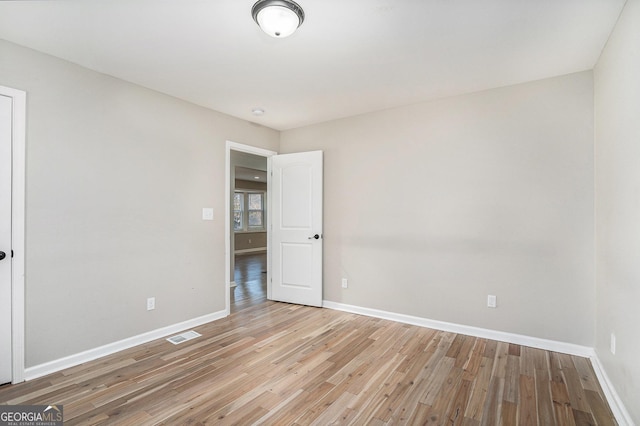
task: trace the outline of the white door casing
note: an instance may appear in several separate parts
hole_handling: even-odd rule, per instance
[[[271,259],[271,286],[270,299],[278,301],[322,307],[322,283],[323,229],[322,217],[323,205],[323,151],[317,151],[299,153],[279,155],[270,157],[271,180],[269,184],[271,236],[269,251]]]
[[[0,258],[0,306],[0,384],[12,382],[12,320],[11,315],[12,311],[11,266],[11,216],[12,140],[11,132],[12,128],[12,98],[0,94]]]

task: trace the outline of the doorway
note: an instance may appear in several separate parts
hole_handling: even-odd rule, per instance
[[[272,151],[227,141],[226,152],[226,198],[228,202],[226,213],[226,274],[226,312],[228,316],[232,311],[232,303],[235,308],[259,299],[266,300],[267,295],[268,268],[270,257],[268,250],[270,239],[267,230],[268,192],[268,158],[277,153]]]
[[[323,280],[322,276],[323,242],[322,220],[323,206],[323,151],[302,152],[279,155],[275,152],[227,141],[226,162],[226,187],[227,206],[225,213],[226,248],[225,252],[226,304],[226,315],[230,314],[231,293],[234,287],[233,279],[235,254],[234,210],[235,166],[233,157],[252,154],[261,159],[267,158],[268,206],[269,217],[267,222],[267,299],[290,303],[321,307]]]
[[[231,313],[243,306],[249,306],[266,300],[267,252],[267,198],[268,193],[267,180],[267,158],[252,154],[234,151],[231,154],[231,165],[234,170],[234,179],[232,184],[233,198],[232,206],[233,238],[233,272],[230,295],[231,299]]]

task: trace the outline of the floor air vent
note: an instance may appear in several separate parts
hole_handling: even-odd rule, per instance
[[[184,342],[201,336],[202,335],[192,330],[171,337],[166,339],[167,340],[175,345],[179,344]]]

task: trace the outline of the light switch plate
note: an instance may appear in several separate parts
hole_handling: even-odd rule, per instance
[[[487,307],[492,308],[496,308],[497,306],[497,297],[494,295],[488,295],[487,300]]]
[[[202,211],[202,219],[205,220],[212,220],[214,219],[213,208],[203,208]]]
[[[616,352],[616,338],[615,334],[611,333],[610,346],[610,351],[614,356]]]

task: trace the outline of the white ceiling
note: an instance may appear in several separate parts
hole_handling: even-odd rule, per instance
[[[55,1],[0,1],[0,37],[96,70],[240,118],[282,130],[372,111],[591,69],[596,62],[626,0],[297,0],[307,14],[303,25],[288,39],[274,39],[261,32],[249,14],[255,0],[59,0]],[[250,111],[257,106],[267,112],[258,118]]]

